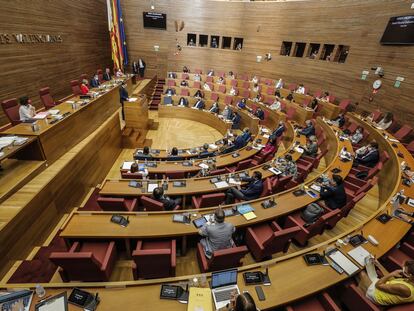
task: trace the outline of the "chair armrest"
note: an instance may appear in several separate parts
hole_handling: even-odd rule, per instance
[[[182,206],[181,208],[181,205],[176,205],[174,209],[173,208],[174,211],[181,210]]]
[[[273,230],[275,231],[279,231],[284,230],[275,222],[277,221],[272,221],[270,224]]]
[[[406,242],[405,242],[401,245],[400,250],[402,251],[409,256],[409,257],[414,258],[414,246],[413,246]]]
[[[322,292],[320,296],[320,301],[322,304],[324,308],[324,310],[329,311],[341,311],[341,309],[340,309],[329,295],[327,292]]]
[[[247,228],[247,230],[246,235],[250,235],[251,237],[254,241],[259,249],[262,251],[264,250],[264,246],[263,245],[260,241],[255,233],[252,228],[248,227],[250,228]]]
[[[174,238],[171,242],[171,266],[174,270],[175,272],[176,264],[176,241]]]
[[[193,196],[192,199],[192,206],[197,209],[199,209],[199,205],[198,198],[195,196]]]
[[[286,228],[284,229],[290,228],[296,226],[297,226],[303,231],[307,234],[309,234],[309,232],[303,225],[298,222],[297,222],[295,218],[291,216],[288,216],[287,220],[288,224],[290,222],[289,226]]]
[[[81,245],[80,242],[74,242],[70,249],[69,248],[69,253],[73,253],[79,251]]]
[[[142,240],[138,240],[137,243],[136,249],[135,250],[137,251],[142,250],[142,246],[143,242]]]
[[[131,203],[131,211],[136,211],[138,208],[138,198],[134,198],[132,202]]]
[[[113,264],[115,260],[116,254],[115,242],[113,241],[110,242],[105,255],[101,268],[102,271],[106,271],[108,267],[108,266]]]

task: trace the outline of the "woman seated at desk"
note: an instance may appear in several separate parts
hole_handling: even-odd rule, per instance
[[[185,80],[183,80],[180,82],[180,86],[183,87],[188,87],[188,82]]]
[[[88,85],[88,81],[85,79],[83,79],[81,84],[80,86],[80,90],[82,95],[86,95],[89,91]]]
[[[258,155],[259,157],[269,153],[273,154],[275,152],[276,148],[276,137],[270,137],[268,142],[267,142],[265,146],[260,152]]]
[[[221,85],[225,83],[224,78],[223,77],[219,77],[218,81],[217,79],[217,84],[221,84]]]
[[[257,76],[256,75],[254,76],[253,77],[251,80],[252,83],[257,84],[259,81]]]
[[[179,99],[178,106],[184,107],[188,107],[188,100],[184,97],[182,97]]]
[[[390,112],[389,112],[377,123],[374,122],[374,126],[379,129],[382,130],[387,130],[391,125],[393,121],[393,114]]]
[[[281,103],[279,98],[277,96],[274,101],[269,107],[271,110],[277,111],[281,111]]]
[[[237,108],[241,109],[245,109],[246,107],[246,100],[247,99],[243,98],[237,103],[236,107],[237,105]]]
[[[293,160],[292,156],[289,154],[285,154],[284,158],[280,158],[276,159],[274,163],[277,168],[281,171],[281,176],[285,177],[286,176],[293,176],[293,178],[296,178],[298,173],[296,164]]]
[[[362,127],[358,127],[355,132],[355,133],[350,136],[351,143],[354,145],[359,144],[363,138],[363,129]]]
[[[312,157],[316,157],[318,152],[318,145],[316,136],[313,135],[309,137],[307,142],[305,146],[302,147],[303,150],[304,148],[304,155]]]
[[[183,66],[182,72],[183,71],[185,73],[190,73],[190,70],[186,67],[188,66]]]
[[[314,96],[311,101],[307,107],[313,110],[314,111],[316,111],[318,108],[318,101]]]
[[[202,90],[197,90],[195,94],[194,93],[194,97],[199,98],[203,98],[204,96],[202,92],[200,91]]]
[[[33,120],[33,118],[36,114],[36,112],[34,106],[31,105],[31,102],[27,96],[24,96],[19,99],[20,104],[19,111],[19,113],[20,121],[25,122]]]
[[[219,113],[219,106],[218,102],[214,102],[210,109],[209,108],[209,112],[217,114]]]
[[[256,83],[252,86],[254,87],[250,90],[256,93],[260,92],[260,86]]]
[[[233,71],[229,71],[228,75],[226,76],[230,79],[235,79],[235,75],[234,75]]]

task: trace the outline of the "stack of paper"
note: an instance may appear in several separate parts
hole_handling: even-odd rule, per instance
[[[18,137],[16,136],[13,144],[18,146],[23,144],[29,139],[26,137]]]
[[[373,256],[366,250],[366,249],[361,246],[359,246],[348,252],[348,256],[349,255],[360,265],[364,267],[365,265],[365,258],[368,257],[368,258]]]
[[[300,147],[295,147],[294,150],[299,153],[303,153],[304,151],[305,150]]]
[[[60,110],[58,109],[51,109],[47,111],[52,115],[56,115],[59,114]]]
[[[241,181],[239,180],[237,180],[233,178],[229,178],[229,184],[240,185],[241,185]]]
[[[136,162],[130,161],[125,161],[122,166],[122,169],[125,170],[130,170],[132,164]]]
[[[33,118],[34,119],[38,120],[45,119],[49,113],[47,112],[40,112],[36,114]]]
[[[215,150],[219,147],[218,146],[214,144],[209,144],[209,148]]]
[[[198,166],[204,169],[208,169],[210,167],[208,165],[204,163],[200,163]]]
[[[138,99],[136,97],[132,97],[127,100],[130,102],[134,102]]]
[[[328,255],[330,256],[327,256],[332,260],[339,266],[349,275],[351,275],[359,270],[358,266],[357,266],[340,251],[338,250]]]
[[[225,188],[229,187],[229,184],[225,181],[218,181],[220,182],[217,182],[213,185],[217,186],[215,187],[219,189],[221,188]]]
[[[213,305],[212,296],[210,288],[206,288],[190,287],[189,292],[189,297],[188,302],[187,311],[213,311]]]
[[[152,193],[154,189],[158,187],[158,183],[149,183],[148,186],[148,191],[147,191],[148,193]]]

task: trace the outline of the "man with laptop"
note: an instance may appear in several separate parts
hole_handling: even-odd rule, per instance
[[[221,208],[217,208],[214,213],[214,222],[210,224],[206,223],[203,227],[200,228],[199,233],[204,238],[199,241],[203,247],[205,254],[207,258],[211,258],[214,251],[233,247],[234,243],[232,239],[232,235],[235,231],[235,228],[233,224],[224,222],[225,216],[224,212]]]

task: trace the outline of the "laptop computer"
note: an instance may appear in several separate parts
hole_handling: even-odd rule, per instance
[[[230,302],[231,295],[235,290],[238,294],[240,293],[239,289],[237,285],[237,269],[232,269],[218,272],[213,272],[211,276],[211,285],[213,300],[214,298],[215,307],[217,310],[225,306]]]

